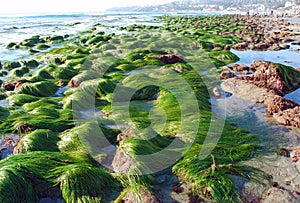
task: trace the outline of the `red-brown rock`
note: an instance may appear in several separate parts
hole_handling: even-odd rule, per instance
[[[267,113],[269,117],[270,116],[274,114],[288,109],[292,109],[299,105],[293,101],[289,99],[287,99],[277,95],[275,95],[275,96],[270,102],[268,105],[268,109]]]

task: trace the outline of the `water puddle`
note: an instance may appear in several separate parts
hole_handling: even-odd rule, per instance
[[[1,160],[2,160],[9,156],[13,154],[14,148],[14,147],[20,139],[21,138],[17,135],[11,134],[3,136],[2,137],[0,141]]]
[[[300,53],[295,52],[293,49],[300,46],[291,46],[291,47],[292,49],[285,50],[275,51],[255,51],[249,50],[243,51],[239,51],[232,49],[231,52],[237,55],[240,59],[237,63],[238,64],[244,64],[249,66],[253,63],[251,62],[258,60],[275,62],[278,63],[296,68],[300,67]]]
[[[284,98],[287,98],[292,100],[298,104],[300,105],[300,88],[296,90],[295,91],[285,95]]]
[[[6,100],[8,99],[2,99],[4,100],[0,100],[0,106],[5,107],[9,107],[10,105],[8,101]]]
[[[57,92],[55,93],[55,97],[59,97],[60,98],[64,97],[65,90],[66,91],[69,89],[68,86],[64,86],[66,87],[62,87],[58,88]]]

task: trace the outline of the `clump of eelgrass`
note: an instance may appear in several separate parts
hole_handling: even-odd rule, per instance
[[[0,120],[7,118],[9,115],[9,111],[5,108],[0,106]]]
[[[48,130],[39,129],[32,132],[22,137],[15,147],[14,152],[17,153],[21,153],[33,151],[59,151],[57,145],[57,143],[59,140],[58,134]]]
[[[26,103],[37,101],[39,99],[35,96],[34,96],[26,94],[13,94],[9,96],[8,95],[7,99],[10,105],[13,106],[21,106]]]
[[[24,83],[18,91],[19,94],[26,94],[39,97],[43,97],[52,96],[56,92],[58,88],[57,87],[53,82],[49,81],[39,81],[41,82],[29,83]]]
[[[93,165],[89,159],[81,159],[79,160],[62,153],[48,152],[31,152],[12,156],[0,162],[1,177],[0,186],[0,198],[1,202],[35,202],[38,198],[45,197],[58,197],[53,191],[53,188],[58,187],[60,188],[62,196],[66,202],[98,202],[106,196],[107,196],[110,190],[120,187],[118,181],[113,178],[108,172]]]

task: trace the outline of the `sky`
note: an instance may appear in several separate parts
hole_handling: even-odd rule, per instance
[[[3,14],[7,14],[30,13],[50,13],[57,12],[55,13],[68,12],[96,12],[103,11],[109,8],[114,7],[132,6],[135,5],[142,6],[156,4],[162,4],[174,1],[175,0],[7,0],[0,6],[0,16]]]

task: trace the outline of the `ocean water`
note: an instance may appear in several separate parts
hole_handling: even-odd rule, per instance
[[[107,32],[116,32],[114,28],[108,29],[103,27],[106,26],[127,26],[133,24],[137,24],[141,23],[146,24],[158,24],[153,22],[155,16],[163,14],[161,13],[86,13],[79,13],[77,14],[67,14],[27,15],[24,16],[20,15],[0,16],[0,61],[10,61],[22,58],[28,54],[28,50],[8,50],[4,48],[8,43],[13,42],[17,43],[36,35],[44,36],[57,35],[66,35],[64,34],[74,35],[79,32],[87,29],[96,24],[100,24],[104,25],[101,29]]]

